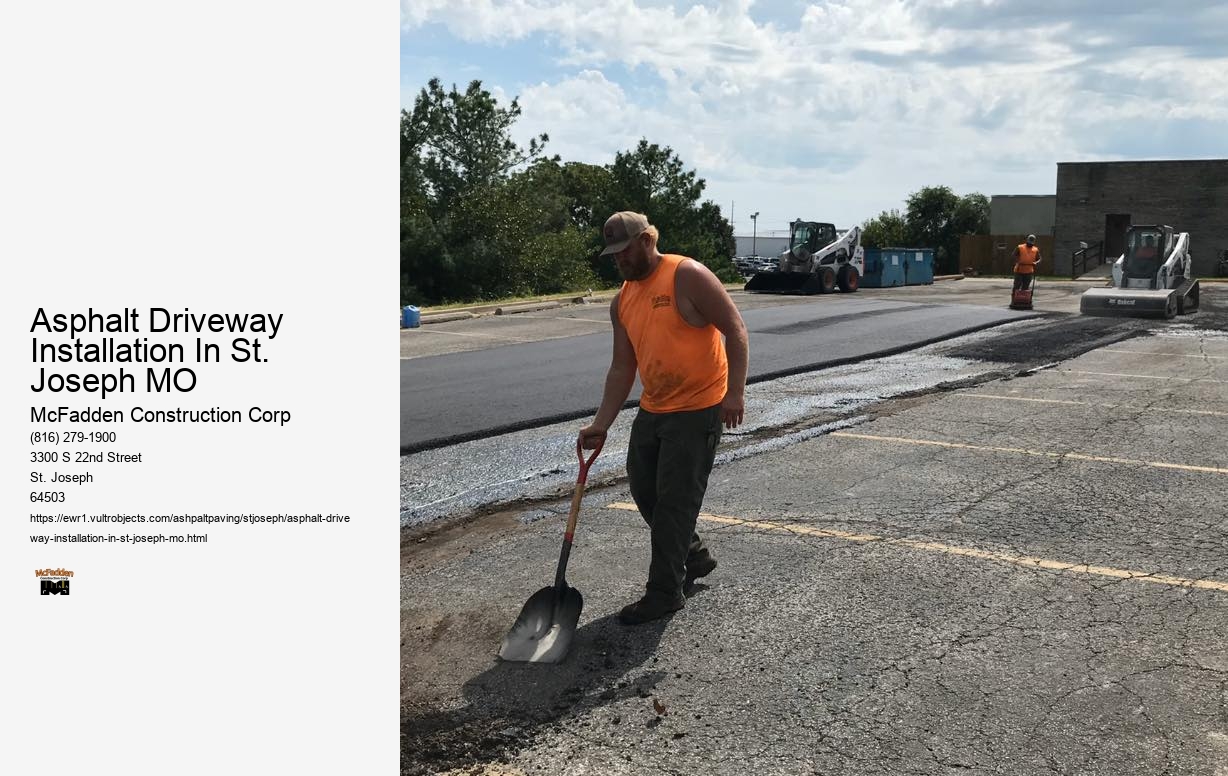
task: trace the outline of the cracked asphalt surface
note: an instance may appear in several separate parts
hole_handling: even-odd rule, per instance
[[[1228,292],[1212,287],[1198,316],[1169,323],[1065,318],[1066,327],[1035,327],[1036,337],[1008,336],[951,343],[947,357],[993,360],[1002,370],[854,409],[857,418],[749,456],[730,456],[714,470],[700,526],[721,565],[697,586],[686,607],[666,621],[628,629],[613,621],[619,607],[640,595],[647,562],[647,533],[621,480],[588,490],[567,577],[586,599],[569,659],[557,666],[500,663],[494,651],[526,597],[552,579],[567,508],[565,500],[532,501],[402,534],[402,769],[405,774],[745,774],[1228,774]],[[815,423],[839,417],[829,409]]]

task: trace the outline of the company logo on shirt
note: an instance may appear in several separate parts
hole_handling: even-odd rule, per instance
[[[663,307],[667,307],[671,305],[671,296],[666,294],[661,295],[656,295],[652,297],[652,308],[655,309]]]

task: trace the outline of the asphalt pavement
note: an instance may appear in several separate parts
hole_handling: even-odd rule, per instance
[[[434,325],[402,335],[400,436],[402,454],[591,415],[596,411],[610,357],[608,303],[541,316],[525,313],[478,321],[470,319]],[[899,352],[1035,314],[1008,309],[1004,303],[995,306],[909,301],[904,294],[877,295],[866,293],[802,297],[741,294],[737,296],[750,337],[751,359],[748,383]],[[554,325],[547,335],[536,334],[545,319]],[[426,354],[405,357],[406,343]],[[629,398],[629,407],[639,399],[638,381]],[[501,339],[491,347],[495,330]]]
[[[1208,774],[1228,773],[1228,340],[1228,296],[1213,288],[1203,297],[1210,310],[1191,319],[1139,324],[1134,336],[1110,338],[1078,355],[998,377],[885,399],[853,419],[723,463],[714,471],[700,526],[721,563],[673,618],[637,628],[619,627],[612,615],[640,594],[648,558],[648,535],[621,481],[593,489],[584,500],[567,580],[584,593],[585,604],[572,654],[558,667],[499,663],[494,651],[526,597],[551,580],[567,509],[564,500],[511,505],[496,513],[405,534],[402,555],[402,748],[404,773],[535,774]],[[1040,352],[1018,338],[966,340],[946,356],[1008,360]],[[1071,328],[1070,339],[1094,330]]]

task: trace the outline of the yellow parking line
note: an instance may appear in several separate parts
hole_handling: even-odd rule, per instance
[[[802,525],[750,520],[701,512],[698,517],[704,521],[768,531],[839,539],[858,542],[877,542],[920,550],[1011,564],[1023,567],[1086,574],[1175,586],[1228,592],[1228,582],[1185,578],[1170,575],[1059,561],[1037,557],[994,552],[940,543],[841,531]],[[637,511],[636,505],[625,502],[614,502],[606,506],[611,509]]]
[[[1197,354],[1178,354],[1150,351],[1138,351],[1115,349],[1104,349],[1096,351],[1091,351],[1091,355],[1102,352],[1109,353],[1136,355],[1149,355],[1169,357],[1176,357],[1198,359],[1228,360],[1228,356],[1217,356]]]
[[[1065,373],[1104,376],[1135,378],[1163,380],[1175,380],[1197,382],[1203,382],[1222,383],[1227,381],[1205,378],[1192,378],[1168,376],[1144,375],[1136,374],[1114,373],[1107,373],[1094,371],[1072,370],[1058,370]]]
[[[1017,401],[1066,405],[1095,407],[1107,409],[1114,409],[1129,408],[1128,405],[1121,405],[1109,403],[1096,403],[1067,400],[1060,400],[973,393],[962,393],[954,393],[954,396],[985,399]],[[1165,408],[1164,412],[1172,412],[1188,414],[1228,417],[1228,412],[1200,410]]]
[[[424,333],[451,336],[460,337],[467,337],[483,339],[504,340],[511,340],[517,342],[529,342],[534,340],[530,339],[510,336],[503,334],[493,334],[477,332],[462,332],[451,330],[445,330],[432,327],[422,327],[419,333]]]
[[[837,431],[827,435],[832,437],[849,438],[923,446],[932,446],[953,449],[964,449],[985,452],[1007,453],[1064,460],[1065,459],[1119,464],[1140,465],[1158,468],[1218,474],[1228,474],[1228,468],[1191,465],[1091,455],[1071,452],[1061,453],[1018,448],[984,446],[942,441],[871,435]]]

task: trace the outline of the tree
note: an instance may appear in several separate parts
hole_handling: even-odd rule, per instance
[[[527,149],[520,148],[510,137],[510,128],[522,113],[516,97],[503,109],[477,79],[472,81],[463,94],[454,85],[449,92],[444,91],[438,78],[433,78],[417,96],[412,112],[402,110],[402,155],[411,154],[419,172],[418,180],[435,206],[437,215],[457,197],[505,178],[515,168],[540,157],[549,138],[545,133],[531,139]]]
[[[988,234],[990,226],[990,200],[986,195],[979,193],[974,193],[963,196],[957,203],[951,219],[953,229],[957,237],[961,235],[972,234]]]
[[[707,199],[694,210],[694,231],[688,247],[683,250],[684,255],[695,257],[710,268],[721,279],[726,282],[741,282],[745,279],[731,260],[736,248],[736,240],[734,236],[732,224],[723,216],[718,205]]]
[[[725,280],[737,280],[740,276],[730,261],[736,246],[731,225],[720,213],[719,207],[710,201],[699,202],[706,184],[693,170],[686,170],[682,161],[673,150],[641,139],[634,150],[618,153],[610,166],[611,190],[607,200],[610,212],[629,210],[645,213],[660,232],[659,248],[662,252],[683,254],[701,261]]]
[[[609,201],[614,189],[614,180],[610,167],[574,162],[568,162],[563,165],[561,171],[563,193],[568,202],[568,212],[572,224],[578,229],[599,231],[610,213],[615,212]]]
[[[948,186],[923,187],[908,198],[906,221],[909,239],[914,245],[935,249],[935,273],[952,273],[959,270],[959,237],[964,234],[987,234],[989,227],[989,199],[984,195],[976,192],[959,198]]]
[[[416,98],[412,111],[401,110],[401,297],[406,303],[478,298],[521,285],[515,267],[519,254],[505,252],[527,243],[533,232],[512,233],[516,228],[543,227],[520,210],[531,209],[534,203],[520,202],[503,192],[516,168],[542,159],[548,136],[544,134],[530,140],[527,150],[510,139],[510,129],[521,112],[516,98],[504,108],[474,80],[462,94],[454,87],[445,93],[438,79],[432,79]]]
[[[600,259],[602,223],[619,209],[645,212],[661,232],[661,250],[693,256],[728,281],[740,279],[730,260],[735,246],[732,227],[712,201],[700,201],[706,184],[669,149],[642,139],[634,150],[617,154],[610,165],[565,163],[543,153],[548,136],[542,133],[523,148],[511,140],[510,129],[521,114],[518,101],[502,106],[474,80],[464,92],[444,90],[438,79],[432,79],[401,117],[401,296],[405,303],[424,304],[576,290],[619,282],[612,262]]]
[[[635,150],[616,154],[611,170],[615,195],[622,200],[622,208],[649,214],[654,221],[664,223],[663,216],[672,216],[698,201],[706,183],[697,177],[694,171],[685,170],[682,162],[670,148],[648,143],[647,139],[641,139]]]
[[[945,272],[953,257],[949,255],[948,241],[950,230],[951,216],[959,197],[947,186],[923,187],[908,197],[907,203],[906,220],[910,242],[919,247],[933,248],[935,255],[935,273]]]
[[[601,285],[595,272],[586,260],[591,239],[588,232],[569,226],[557,232],[540,233],[525,246],[523,268],[526,280],[534,293],[554,293],[580,289],[593,289]]]
[[[864,224],[862,234],[862,245],[869,248],[904,247],[909,243],[907,225],[905,219],[898,209],[893,209],[889,211],[884,211]]]

